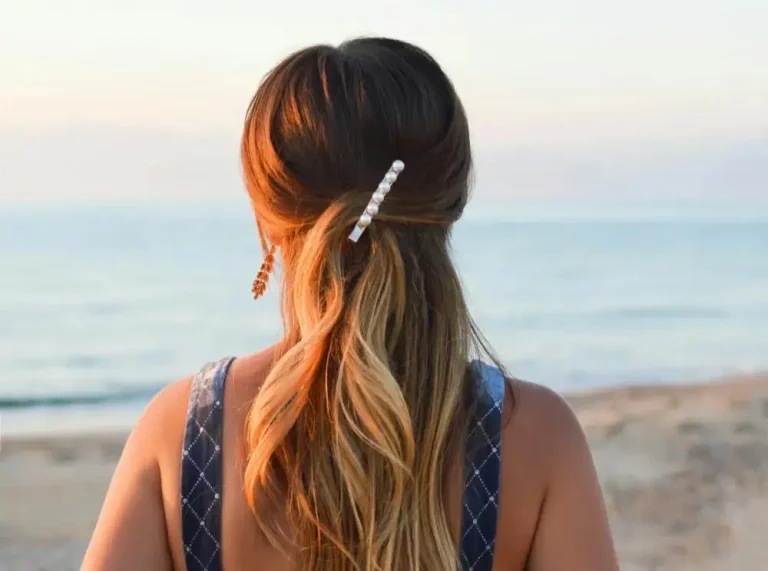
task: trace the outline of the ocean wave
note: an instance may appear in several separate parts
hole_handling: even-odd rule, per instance
[[[676,321],[680,324],[692,326],[701,321],[727,320],[733,317],[743,317],[734,311],[722,308],[700,306],[666,305],[629,306],[608,308],[566,309],[552,310],[540,309],[532,311],[517,308],[512,305],[505,307],[502,303],[489,305],[489,309],[483,308],[478,312],[482,323],[493,326],[500,325],[512,327],[533,329],[559,327],[570,325],[596,328],[615,325],[630,327],[643,322]]]
[[[84,405],[99,405],[111,403],[122,403],[148,401],[163,388],[163,384],[154,386],[146,386],[101,392],[62,394],[40,395],[0,396],[0,411],[12,409],[25,409],[47,407],[62,407]]]
[[[596,311],[591,314],[593,318],[608,320],[663,319],[688,319],[692,320],[705,319],[724,319],[728,317],[728,311],[723,309],[711,307],[681,306],[671,306],[657,305],[659,306],[631,307],[626,307]]]

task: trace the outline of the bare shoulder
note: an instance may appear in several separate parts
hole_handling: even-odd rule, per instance
[[[562,396],[550,388],[534,383],[515,379],[508,382],[508,387],[505,405],[505,415],[504,438],[514,442],[523,439],[537,447],[544,447],[551,452],[586,441],[581,425],[574,411]]]
[[[161,461],[165,455],[164,451],[173,449],[178,450],[181,446],[190,392],[194,375],[189,375],[167,385],[156,394],[145,409],[134,430],[134,434],[140,434],[144,443],[145,450],[153,453]]]
[[[599,482],[585,433],[574,411],[561,395],[546,387],[533,383],[514,380],[509,383],[505,413],[506,421],[503,431],[500,532],[512,535],[516,529],[523,534],[521,541],[528,566],[532,571],[558,569],[614,571],[618,568]]]
[[[537,512],[560,462],[564,461],[564,453],[575,448],[586,448],[586,441],[577,417],[563,397],[550,388],[530,382],[514,379],[507,381],[502,432],[502,487],[525,491],[526,498],[532,502],[531,508]]]
[[[169,427],[175,420],[185,417],[193,381],[195,374],[190,374],[167,385],[156,394],[146,408],[139,422],[156,428]]]
[[[169,448],[168,441],[180,437],[183,428],[177,428],[179,415],[183,415],[189,393],[190,378],[185,378],[164,388],[149,404],[129,436],[113,476],[96,526],[82,566],[84,570],[170,569],[172,557],[168,541],[166,510],[168,506],[163,491],[166,483],[163,451]]]
[[[178,452],[182,447],[191,392],[196,372],[170,383],[158,392],[146,408],[134,430],[134,435],[140,437],[147,452],[153,452],[159,460],[162,468],[168,468],[167,462],[178,464]],[[248,402],[258,390],[261,381],[272,361],[272,349],[267,349],[256,354],[239,357],[232,363],[227,376],[225,394],[225,400],[229,403],[235,404],[239,401]],[[236,406],[231,408],[240,409]]]

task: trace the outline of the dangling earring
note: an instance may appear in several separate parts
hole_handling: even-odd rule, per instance
[[[274,260],[275,247],[273,244],[269,250],[252,285],[252,290],[253,298],[258,299],[265,294],[270,274],[273,268]]]

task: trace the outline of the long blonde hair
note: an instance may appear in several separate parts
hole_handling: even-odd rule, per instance
[[[315,571],[426,571],[458,569],[458,554],[446,503],[446,466],[460,456],[471,393],[468,363],[474,351],[485,346],[470,317],[449,249],[450,228],[463,212],[469,193],[471,156],[466,116],[451,83],[431,56],[407,43],[380,38],[354,40],[337,47],[315,46],[290,55],[266,77],[249,107],[242,142],[242,166],[264,246],[278,244],[283,268],[282,310],[286,335],[281,350],[249,413],[247,427],[248,454],[245,472],[246,496],[266,537],[278,547],[287,539],[300,549],[303,569]],[[389,165],[397,157],[408,165],[358,244],[345,239]],[[291,529],[283,529],[268,516],[277,505],[286,507]]]

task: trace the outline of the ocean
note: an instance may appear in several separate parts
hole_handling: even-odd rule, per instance
[[[768,203],[723,207],[530,203],[473,205],[453,233],[455,256],[475,318],[512,374],[566,392],[625,384],[689,382],[768,370]],[[262,260],[250,211],[244,202],[177,205],[145,203],[0,205],[0,412],[3,433],[97,428],[130,425],[156,391],[212,359],[256,351],[276,341],[281,333],[275,286],[262,300],[252,301],[249,286]]]

